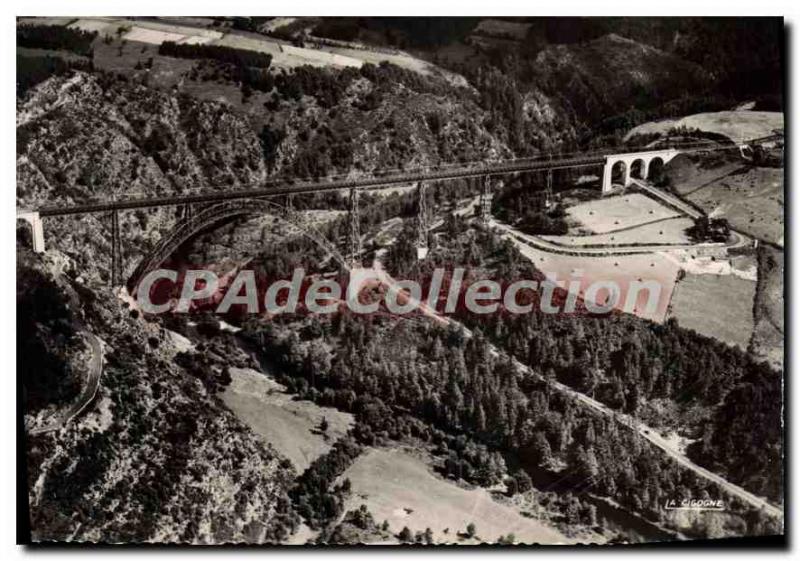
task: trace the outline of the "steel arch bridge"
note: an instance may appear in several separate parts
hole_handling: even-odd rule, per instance
[[[216,222],[230,217],[263,213],[271,213],[299,228],[303,234],[321,247],[350,271],[357,262],[357,256],[361,254],[358,201],[360,192],[393,188],[399,185],[418,184],[418,256],[427,252],[427,216],[424,191],[428,182],[460,179],[483,178],[483,187],[480,198],[480,217],[486,221],[493,189],[490,185],[504,175],[531,172],[547,172],[546,196],[551,196],[551,172],[556,169],[599,167],[603,169],[602,194],[610,193],[613,165],[621,162],[625,167],[624,182],[626,186],[632,181],[630,170],[637,160],[645,167],[657,158],[663,162],[682,152],[744,149],[744,145],[711,146],[706,142],[668,144],[664,149],[644,151],[606,149],[583,153],[555,154],[484,163],[468,163],[405,171],[376,171],[371,176],[340,179],[335,176],[297,182],[290,178],[277,179],[271,182],[241,190],[219,190],[155,197],[136,197],[69,204],[46,205],[35,209],[17,209],[17,218],[30,224],[34,252],[45,252],[45,242],[42,218],[95,213],[111,213],[111,285],[115,287],[124,284],[122,277],[122,248],[118,214],[122,211],[172,206],[183,208],[186,216],[137,269],[132,279],[137,283],[146,271],[158,266],[188,238]],[[318,232],[308,233],[309,229],[291,209],[271,203],[267,199],[314,193],[350,191],[346,258]],[[192,217],[187,215],[197,208],[203,209]]]
[[[314,227],[307,224],[295,210],[264,199],[234,199],[207,207],[182,219],[178,223],[139,264],[127,283],[129,290],[134,291],[144,276],[149,272],[157,268],[184,243],[207,228],[231,218],[254,215],[270,215],[298,229],[301,234],[329,254],[344,270],[349,271],[350,266],[338,249]]]

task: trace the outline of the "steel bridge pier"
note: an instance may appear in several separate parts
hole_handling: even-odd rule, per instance
[[[420,181],[417,187],[417,209],[416,224],[417,228],[416,237],[416,246],[418,259],[422,259],[426,257],[429,250],[429,230],[430,217],[428,209],[427,199],[428,183]]]
[[[492,191],[492,188],[490,183],[491,179],[489,176],[483,178],[479,200],[479,218],[483,224],[488,224],[491,217]]]
[[[351,188],[349,198],[347,241],[347,259],[348,265],[352,268],[357,267],[362,252],[360,229],[360,219],[358,202],[359,192],[357,188]]]
[[[119,227],[119,219],[118,210],[114,209],[111,213],[111,288],[123,285],[123,268],[122,251]]]

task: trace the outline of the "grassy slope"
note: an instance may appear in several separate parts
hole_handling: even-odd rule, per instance
[[[730,344],[737,345],[743,349],[747,349],[753,329],[752,304],[755,293],[755,283],[732,275],[694,274],[689,273],[677,284],[671,300],[671,316],[676,318],[682,327],[692,329],[704,335],[711,336]]]
[[[431,473],[430,468],[420,459],[399,449],[369,449],[341,476],[350,479],[353,491],[348,507],[353,508],[365,503],[377,521],[387,520],[393,533],[398,533],[406,525],[413,533],[431,527],[436,543],[476,543],[471,538],[459,538],[458,533],[463,533],[470,522],[475,524],[480,543],[492,542],[512,532],[520,544],[540,544],[566,543],[570,540],[552,528],[535,520],[526,518],[508,506],[495,502],[486,489],[464,489]]]
[[[304,471],[318,457],[330,450],[332,443],[346,434],[353,424],[352,415],[327,407],[321,407],[309,401],[295,401],[285,388],[263,374],[252,370],[231,369],[233,381],[222,396],[223,400],[239,419],[282,455],[288,458],[299,472]],[[324,433],[319,428],[323,417],[329,423],[329,429]]]

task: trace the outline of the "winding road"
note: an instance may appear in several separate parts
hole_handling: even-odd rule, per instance
[[[98,389],[103,367],[103,348],[101,340],[91,332],[83,331],[82,336],[86,339],[92,352],[92,356],[87,373],[85,384],[80,394],[73,404],[63,412],[56,415],[56,419],[44,426],[31,429],[29,434],[36,435],[59,430],[85,410],[95,397]]]
[[[566,254],[576,256],[599,257],[614,255],[622,255],[645,254],[663,251],[696,249],[729,248],[740,247],[748,242],[737,232],[731,232],[731,239],[725,243],[699,243],[677,244],[635,244],[605,245],[601,247],[583,246],[570,246],[557,243],[533,235],[525,234],[508,225],[492,219],[488,224],[521,242],[551,253]]]

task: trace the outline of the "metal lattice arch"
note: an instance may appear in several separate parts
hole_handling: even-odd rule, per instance
[[[232,218],[253,215],[269,215],[298,229],[301,234],[321,248],[340,264],[344,270],[349,271],[350,267],[338,249],[323,235],[309,224],[294,210],[264,199],[235,199],[207,207],[180,221],[139,264],[128,282],[128,287],[134,291],[144,275],[157,268],[183,244],[210,226]]]

